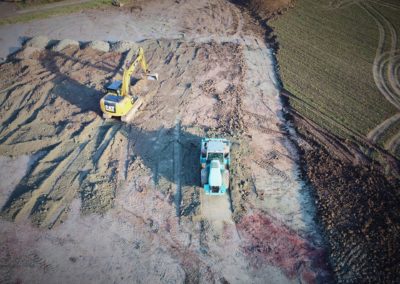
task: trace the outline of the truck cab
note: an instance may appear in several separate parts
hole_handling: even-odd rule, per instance
[[[229,187],[229,177],[230,155],[230,143],[227,139],[211,138],[204,138],[201,142],[201,153],[200,157],[201,171],[201,183],[207,195],[220,195],[225,194]]]

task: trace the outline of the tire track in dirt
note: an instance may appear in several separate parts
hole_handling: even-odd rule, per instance
[[[345,8],[348,6],[354,5],[355,4],[359,4],[360,2],[369,1],[367,0],[333,0],[332,2],[331,0],[326,8],[329,10],[333,10],[338,9]]]
[[[375,57],[372,70],[374,79],[377,86],[382,95],[397,108],[400,110],[400,101],[398,95],[392,92],[392,91],[386,83],[386,81],[383,75],[384,73],[381,59],[385,52],[384,48],[387,36],[383,22],[387,24],[386,28],[388,28],[391,35],[391,42],[390,53],[393,54],[396,48],[396,33],[392,25],[387,23],[384,18],[380,16],[376,9],[367,4],[360,4],[360,7],[366,11],[374,20],[377,23],[379,32],[379,39]]]
[[[400,9],[400,5],[397,5],[393,3],[388,3],[383,1],[377,0],[368,0],[369,2],[382,6],[387,7],[393,9]]]
[[[388,77],[387,80],[389,83],[392,90],[394,94],[400,94],[400,80],[397,75],[400,61],[400,49],[399,49],[388,52],[386,52],[382,54],[380,59],[379,60],[379,65],[381,66],[380,75],[383,79],[386,75]]]
[[[367,134],[367,138],[371,141],[375,143],[376,143],[380,136],[381,137],[391,126],[400,121],[400,113],[398,113],[393,116],[390,117],[377,126]]]
[[[12,215],[16,221],[24,221],[36,213],[42,207],[49,203],[43,221],[41,216],[39,216],[41,226],[46,227],[51,227],[76,195],[76,191],[78,184],[74,184],[76,180],[80,168],[87,166],[86,162],[82,164],[82,157],[84,152],[88,150],[87,147],[95,143],[90,141],[90,132],[88,129],[96,128],[99,124],[100,120],[96,120],[85,127],[79,135],[75,135],[71,139],[81,141],[78,147],[69,139],[61,143],[53,149],[49,151],[47,155],[37,161],[28,183],[36,187],[31,192],[26,202],[13,208],[13,202],[10,206],[11,211],[7,213]],[[61,188],[62,194],[57,194]],[[66,152],[67,154],[61,154]]]
[[[377,0],[332,0],[327,7],[330,10],[338,9],[357,4],[361,4],[367,2],[375,4],[393,9],[400,9],[400,5],[396,5],[392,3],[388,3],[383,1]]]
[[[232,12],[231,11],[232,18],[233,16],[233,21],[235,24],[235,31],[233,35],[231,35],[235,38],[240,38],[241,33],[243,28],[243,19],[242,14],[237,6],[232,5],[230,8]],[[224,5],[226,5],[226,3],[221,4]]]
[[[4,121],[1,126],[0,132],[3,136],[1,143],[5,142],[13,133],[11,129],[15,129],[15,125],[22,125],[29,121],[33,114],[27,119],[24,115],[20,115],[27,107],[32,108],[39,109],[48,103],[48,100],[50,97],[49,93],[45,96],[41,96],[42,93],[46,94],[50,91],[53,86],[53,84],[49,82],[55,76],[51,76],[46,82],[46,80],[42,83],[39,84],[32,90],[25,92],[27,89],[24,87],[22,87],[21,94],[19,94],[20,89],[14,90],[18,92],[12,96],[16,96],[15,101],[14,101],[6,106],[1,107],[2,113],[0,118]],[[13,108],[12,104],[16,104],[19,106],[17,108]]]
[[[400,78],[396,74],[397,66],[400,62],[399,50],[397,50],[397,34],[395,29],[388,19],[382,15],[379,11],[367,3],[357,3],[366,13],[372,17],[378,26],[379,34],[379,39],[372,70],[375,83],[378,89],[383,96],[399,110],[400,110],[400,90],[399,86]],[[395,114],[394,116],[387,119],[368,133],[367,136],[372,142],[376,143],[390,127],[399,121],[399,114]],[[386,28],[390,35],[390,50],[385,52],[385,44],[387,39],[387,35]],[[396,150],[392,147],[398,143],[391,142],[389,149],[393,154]]]
[[[86,144],[81,145],[83,146],[77,148],[73,151],[69,153],[66,157],[63,157],[63,160],[57,165],[40,185],[38,188],[33,191],[30,198],[17,212],[15,216],[15,221],[26,221],[40,204],[37,203],[42,201],[41,197],[44,197],[50,194],[58,185],[62,180],[64,176],[74,162],[82,151],[85,148]]]
[[[96,150],[93,155],[93,163],[96,168],[97,168],[101,157],[103,156],[104,152],[108,147],[113,139],[114,139],[117,132],[121,129],[122,125],[120,124],[114,124],[109,126],[107,124],[108,129],[106,131],[104,135],[99,135],[98,141],[101,143],[94,148],[98,150]]]
[[[397,49],[397,33],[392,23],[375,8],[370,4],[372,3],[394,9],[399,9],[399,6],[379,1],[369,1],[371,0],[359,1],[350,0],[346,1],[335,1],[330,4],[331,9],[345,8],[347,6],[356,4],[366,12],[376,23],[378,28],[379,34],[378,46],[376,52],[373,64],[372,71],[375,83],[380,93],[393,105],[400,111],[400,75],[399,71],[400,67],[400,49]],[[387,130],[395,125],[399,122],[399,112],[378,125],[367,134],[367,137],[371,142],[376,143],[383,137]],[[394,154],[397,148],[400,143],[399,139],[399,135],[395,134],[384,146],[384,148]],[[385,52],[385,46],[388,34],[390,34],[390,50]]]
[[[386,143],[385,148],[391,152],[395,155],[397,155],[397,152],[400,146],[400,132],[396,134]]]
[[[385,23],[389,29],[391,36],[391,47],[389,52],[383,53],[381,55],[381,60],[377,60],[382,62],[377,66],[381,66],[380,77],[382,81],[386,82],[386,79],[389,83],[391,85],[386,87],[392,93],[395,98],[399,101],[400,95],[400,89],[396,86],[399,84],[400,78],[396,78],[394,73],[395,67],[398,62],[399,54],[400,50],[395,48],[397,48],[397,34],[395,29],[391,22],[385,17],[376,9],[370,6],[379,16]],[[386,63],[388,63],[388,68],[384,68]],[[388,78],[384,78],[385,72]],[[386,56],[387,58],[383,60]],[[391,86],[391,91],[390,89]]]
[[[96,63],[92,64],[88,55],[78,49],[70,50],[66,53],[53,53],[50,62],[46,61],[47,57],[36,57],[38,69],[34,64],[27,65],[32,72],[27,74],[27,79],[34,87],[31,91],[12,83],[7,98],[10,102],[3,100],[3,107],[10,105],[10,110],[2,115],[8,125],[3,130],[0,148],[3,153],[14,155],[28,154],[37,151],[45,153],[33,163],[31,169],[18,185],[3,208],[1,214],[8,219],[24,222],[29,219],[40,226],[49,228],[62,220],[74,198],[82,196],[82,211],[101,211],[111,206],[117,184],[116,179],[123,180],[119,175],[115,178],[116,166],[107,166],[114,163],[115,152],[120,146],[125,147],[121,134],[121,124],[103,122],[91,109],[97,107],[96,93],[83,85],[94,74],[93,70],[104,64],[103,73],[108,74],[109,66],[108,59],[103,61],[95,57]],[[97,201],[99,206],[92,207]],[[81,76],[79,72],[83,72],[86,76]],[[45,64],[39,64],[44,60]]]

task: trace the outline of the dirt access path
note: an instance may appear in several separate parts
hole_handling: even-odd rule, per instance
[[[130,124],[102,120],[98,105],[104,84],[114,77],[123,60],[122,53],[101,51],[85,46],[71,46],[58,52],[28,47],[15,55],[14,60],[1,65],[0,135],[1,174],[9,179],[1,189],[2,218],[0,222],[0,283],[47,283],[62,279],[66,283],[145,282],[149,283],[182,282],[265,283],[326,282],[330,280],[323,245],[314,222],[314,206],[307,187],[300,179],[297,152],[291,140],[296,133],[284,122],[271,52],[263,43],[263,32],[247,13],[226,1],[150,1],[122,11],[89,12],[47,20],[47,27],[57,20],[60,31],[53,30],[49,33],[65,34],[77,27],[88,28],[79,20],[90,19],[94,35],[104,28],[103,21],[114,28],[124,26],[125,30],[116,32],[133,40],[141,40],[152,71],[160,73],[160,81],[148,83],[140,92],[155,94]],[[199,156],[200,139],[205,136],[225,137],[233,141],[231,194],[216,198],[205,197],[200,187]]]

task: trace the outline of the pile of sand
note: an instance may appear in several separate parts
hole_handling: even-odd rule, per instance
[[[110,49],[112,52],[116,52],[121,53],[125,52],[131,49],[135,49],[134,50],[138,49],[138,45],[134,42],[126,41],[118,41],[116,42],[111,44],[111,49]]]
[[[62,40],[61,40],[52,47],[52,51],[54,51],[58,52],[64,49],[69,46],[75,46],[79,47],[79,42],[75,40],[68,39],[64,39]]]
[[[25,44],[26,47],[31,47],[40,49],[44,49],[49,45],[50,41],[50,40],[48,37],[44,36],[37,36],[28,40]]]
[[[109,52],[110,50],[110,45],[109,43],[105,41],[95,40],[96,41],[92,41],[87,44],[86,47],[89,47],[96,50],[104,52]]]

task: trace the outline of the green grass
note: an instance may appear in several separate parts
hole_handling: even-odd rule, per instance
[[[17,15],[13,17],[11,17],[0,19],[0,25],[11,24],[23,22],[27,22],[40,19],[47,18],[57,15],[63,15],[78,12],[84,10],[91,9],[95,9],[109,7],[111,6],[111,0],[92,0],[87,2],[79,4],[72,5],[60,7],[56,7],[48,10],[46,10],[24,14]],[[123,3],[129,1],[120,1]]]
[[[64,0],[36,0],[34,1],[25,1],[17,2],[17,7],[21,8],[25,8],[37,6],[45,4],[55,3],[56,2],[60,2]]]
[[[322,127],[344,138],[351,138],[355,136],[365,137],[369,131],[389,117],[395,114],[397,110],[380,93],[375,84],[372,72],[372,65],[378,44],[379,32],[375,21],[361,8],[357,4],[338,9],[329,9],[329,0],[298,0],[295,6],[282,16],[269,22],[278,38],[280,46],[278,53],[278,60],[281,78],[285,89],[293,94],[294,98],[289,99],[291,106],[302,115],[312,120]],[[400,27],[399,18],[395,10],[375,5],[373,6],[386,15],[396,28]]]

